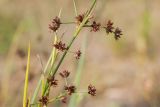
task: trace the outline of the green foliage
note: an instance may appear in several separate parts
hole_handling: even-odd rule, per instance
[[[16,25],[16,21],[14,21],[14,19],[10,17],[3,15],[0,14],[0,26],[1,24],[0,31],[0,54],[5,54],[7,51],[10,45],[13,38],[13,35],[16,29],[17,23]]]
[[[24,89],[23,98],[23,107],[29,106],[27,104],[28,97],[27,99],[28,87],[28,81],[29,75],[30,61],[30,44],[29,42],[28,51],[28,57],[26,70],[25,79]]]

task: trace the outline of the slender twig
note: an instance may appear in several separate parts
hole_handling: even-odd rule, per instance
[[[64,78],[66,86],[68,85],[67,78]]]
[[[76,24],[76,22],[62,22],[59,24]]]
[[[77,8],[75,0],[73,0],[74,7],[75,15],[77,16],[78,15]]]

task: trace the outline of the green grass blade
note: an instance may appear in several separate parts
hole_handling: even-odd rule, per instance
[[[42,74],[39,80],[33,95],[31,100],[31,104],[35,103],[36,98],[40,89],[42,82],[43,76]],[[48,67],[51,61],[52,55],[53,54],[51,54],[44,69],[44,73],[46,73]]]
[[[44,90],[45,84],[45,78],[43,74],[42,75],[42,81],[41,85],[42,83],[41,87],[42,91],[41,92],[45,91]],[[42,93],[41,94],[42,96]]]
[[[27,65],[25,77],[25,82],[24,89],[23,102],[23,107],[26,107],[27,102],[27,98],[28,84],[28,78],[29,74],[30,60],[30,43],[29,41],[28,52],[28,56]]]
[[[35,103],[35,101],[39,91],[42,84],[42,81],[44,77],[44,75],[42,73],[40,80],[39,80],[33,95],[31,100],[31,104]],[[47,70],[50,63],[51,63],[52,57],[53,54],[51,54],[55,52],[52,50],[52,51],[46,65],[44,69],[44,73],[46,73]],[[52,61],[52,63],[53,63],[53,62]],[[44,86],[43,85],[43,87],[44,87]]]
[[[40,89],[40,88],[42,82],[42,78],[41,80],[42,76],[38,82],[37,86],[35,90],[31,100],[31,104],[34,104],[37,96]]]
[[[86,15],[89,16],[92,12],[97,0],[93,0],[93,2],[89,10]]]
[[[55,61],[56,57],[56,52],[57,54],[56,49],[57,48],[53,48],[52,55],[51,65],[53,65]],[[57,42],[57,35],[55,34],[54,40],[54,44],[58,43]]]

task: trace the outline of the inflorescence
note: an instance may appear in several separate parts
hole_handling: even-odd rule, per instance
[[[112,26],[114,25],[112,21],[110,20],[109,19],[105,25],[103,25],[95,20],[91,21],[92,18],[88,18],[88,20],[86,22],[83,26],[84,27],[90,28],[90,31],[93,32],[97,32],[103,29],[105,30],[106,34],[113,34],[116,41],[117,40],[120,38],[121,38],[122,32],[118,27],[116,27]],[[70,75],[70,73],[68,70],[64,70],[58,74],[64,79],[66,84],[64,86],[63,95],[61,95],[56,98],[55,99],[60,101],[64,103],[68,102],[67,101],[67,97],[75,93],[77,93],[77,89],[76,86],[72,85],[68,85],[68,84],[67,80]],[[61,24],[70,24],[68,23],[62,23],[62,22],[60,18],[56,16],[49,25],[49,29],[55,32],[59,29]],[[62,42],[62,40],[59,40],[57,43],[53,44],[53,45],[58,52],[70,52],[67,47],[65,43]],[[57,79],[55,79],[55,76],[50,76],[47,78],[47,82],[49,86],[49,91],[51,86],[56,87],[59,85]],[[85,17],[85,14],[81,14],[76,17],[75,16],[75,21],[71,23],[72,24],[76,24],[78,26],[82,23]],[[47,105],[49,102],[49,93],[48,94],[44,94],[39,100],[39,103],[42,105]],[[96,90],[95,86],[91,85],[88,85],[88,90],[89,91],[85,92],[92,96],[96,96]],[[82,54],[80,50],[79,50],[70,53],[74,53],[74,56],[76,59],[80,59],[81,55]]]
[[[83,27],[89,27],[91,32],[97,32],[101,30],[102,29],[104,29],[107,35],[108,34],[113,34],[116,41],[117,40],[120,38],[121,38],[122,32],[120,28],[112,26],[115,24],[110,20],[108,20],[106,24],[103,27],[101,23],[94,21],[96,20],[92,21],[90,20],[94,18],[92,17],[88,19]],[[52,21],[50,25],[49,23],[49,29],[53,31],[54,32],[55,32],[59,29],[61,24],[73,24],[80,25],[84,19],[85,15],[86,14],[79,14],[76,18],[75,16],[75,20],[74,22],[66,23],[62,23],[60,18],[56,16]],[[56,43],[52,45],[59,51],[64,52],[66,50],[67,50],[66,44],[64,43],[61,40],[59,41]],[[80,50],[79,50],[75,52],[74,51],[74,55],[76,59],[80,59],[81,54],[82,54]]]
[[[92,17],[93,18],[89,18],[83,27],[89,27],[92,29],[89,31],[93,32],[91,31],[96,32],[101,30],[99,29],[104,29],[108,35],[109,34],[112,33],[114,36],[115,40],[119,40],[117,39],[121,38],[122,32],[120,28],[116,27],[113,26],[114,23],[110,20],[108,20],[106,24],[103,26],[102,27],[101,23],[95,21],[95,20],[91,22],[90,20],[94,18]],[[85,15],[86,14],[81,14],[76,17],[75,18],[75,22],[69,23],[61,23],[60,17],[59,19],[57,16],[53,19],[51,24],[49,24],[49,29],[53,31],[54,32],[55,32],[59,29],[61,24],[75,24],[80,25],[80,22],[81,24],[84,19]]]
[[[67,98],[73,94],[75,93],[79,93],[76,91],[77,89],[75,85],[68,85],[67,78],[69,77],[70,73],[68,70],[65,70],[59,73],[59,74],[67,83],[64,87],[63,95],[60,95],[56,98],[54,99],[61,101],[63,103],[67,103]],[[39,98],[39,104],[41,104],[43,106],[47,106],[48,103],[50,103],[49,94],[47,94],[40,97],[42,98]],[[49,84],[50,88],[51,86],[56,87],[58,86],[58,80],[54,78],[56,77],[52,76],[47,78],[47,83]],[[95,86],[91,85],[89,85],[88,88],[88,92],[84,92],[90,94],[92,96],[96,96],[96,90]]]

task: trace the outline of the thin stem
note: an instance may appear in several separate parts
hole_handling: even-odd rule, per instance
[[[74,22],[61,22],[63,23],[59,23],[62,24],[77,24]]]
[[[43,73],[44,69],[44,68],[42,60],[39,54],[37,54],[37,57],[40,62],[41,67],[42,71],[41,69],[43,75],[44,75],[44,71]]]
[[[66,86],[68,85],[67,78],[64,78]]]
[[[78,93],[89,93],[87,91],[83,91],[85,92],[81,91],[79,92],[74,92],[75,94]]]
[[[85,25],[82,27],[93,27],[90,25]]]
[[[30,106],[37,105],[41,103],[39,102],[35,103],[30,104]]]
[[[63,22],[65,23],[60,23],[63,24],[77,24],[74,22]],[[88,25],[86,24],[82,27],[92,27],[92,25]],[[104,26],[99,27],[102,28],[106,29],[106,27]]]
[[[77,8],[75,0],[73,0],[74,7],[75,15],[77,16],[78,15]]]
[[[56,100],[58,100],[65,95],[62,95],[64,94],[60,95],[57,97],[52,99],[47,103],[51,103],[55,101]]]
[[[49,100],[48,104],[60,99],[62,97],[66,95],[65,91],[64,93],[62,93],[58,96],[57,97],[50,100]]]

